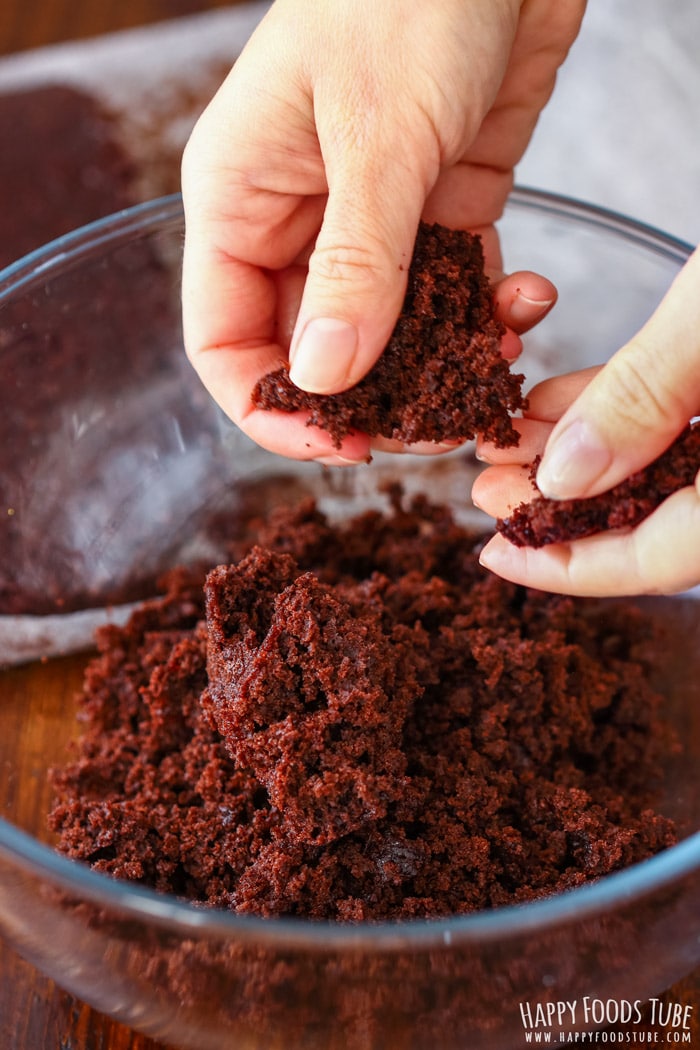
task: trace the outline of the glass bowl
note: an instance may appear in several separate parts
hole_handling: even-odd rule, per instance
[[[442,920],[348,925],[242,916],[200,907],[95,873],[55,852],[47,826],[47,770],[65,760],[66,742],[75,735],[73,691],[78,688],[94,625],[123,618],[165,567],[194,559],[217,562],[216,514],[250,498],[277,503],[311,492],[331,515],[342,517],[382,501],[381,487],[389,478],[451,504],[458,517],[485,523],[467,499],[476,462],[462,453],[436,459],[377,456],[371,466],[338,471],[284,461],[255,447],[214,407],[185,360],[181,344],[178,284],[184,218],[178,197],[132,208],[54,242],[0,274],[0,345],[5,381],[0,392],[0,661],[0,930],[19,952],[66,989],[105,1013],[153,1037],[198,1050],[223,1047],[488,1048],[522,1046],[526,1019],[548,1004],[646,1001],[700,964],[700,654],[700,616],[693,594],[660,600],[678,645],[666,688],[668,715],[686,744],[665,770],[663,810],[684,828],[681,842],[653,858],[575,890],[531,903]],[[602,361],[648,317],[691,250],[688,246],[645,226],[591,206],[531,190],[515,190],[500,225],[506,267],[538,269],[558,282],[558,307],[526,340],[521,366],[529,380]],[[606,1020],[599,1010],[580,1011],[574,1028],[591,1030]]]

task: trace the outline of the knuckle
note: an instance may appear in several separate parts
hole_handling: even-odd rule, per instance
[[[683,398],[673,384],[673,376],[665,376],[657,370],[649,368],[646,354],[629,354],[613,360],[608,365],[608,384],[606,393],[611,411],[622,421],[636,430],[677,430],[679,422],[686,414]]]
[[[647,543],[643,532],[637,529],[632,532],[630,539],[630,574],[635,583],[635,591],[642,594],[653,595],[668,593],[666,582],[667,571],[665,564],[661,565],[657,550],[650,559]]]
[[[341,246],[336,245],[325,247],[317,247],[312,254],[309,263],[309,275],[320,281],[351,286],[356,289],[373,290],[385,284],[385,262],[374,249],[347,245]]]

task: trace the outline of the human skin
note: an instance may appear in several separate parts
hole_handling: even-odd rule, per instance
[[[249,396],[263,373],[290,361],[293,380],[303,389],[331,394],[354,384],[371,368],[389,339],[405,293],[407,269],[420,218],[482,234],[488,270],[496,284],[496,312],[509,328],[502,351],[511,360],[520,352],[519,335],[543,317],[556,298],[554,286],[545,278],[526,271],[504,277],[495,226],[513,183],[513,169],[526,147],[583,15],[584,0],[381,0],[276,0],[194,130],[183,158],[183,193],[186,221],[183,273],[183,321],[187,353],[206,387],[230,417],[260,445],[287,456],[331,463],[357,462],[367,458],[371,440],[364,434],[348,436],[338,451],[323,431],[305,426],[305,415],[255,410]],[[442,452],[441,445],[412,449]]]
[[[545,279],[529,272],[504,277],[495,226],[513,182],[513,174],[583,16],[584,0],[442,0],[436,5],[414,0],[277,0],[192,134],[183,162],[183,194],[187,220],[183,276],[183,316],[187,352],[204,383],[233,420],[261,445],[286,456],[335,463],[366,459],[370,445],[367,435],[350,436],[336,454],[328,436],[299,417],[253,410],[249,396],[259,376],[291,359],[292,376],[301,388],[330,394],[351,385],[369,370],[388,340],[403,299],[407,266],[420,217],[482,233],[500,318],[511,328],[502,350],[512,360],[519,353],[519,337],[553,305],[556,289]],[[559,378],[533,392],[518,454],[480,447],[480,455],[495,465],[478,479],[474,498],[497,517],[531,493],[518,458],[544,452],[537,483],[552,498],[584,497],[605,490],[658,456],[700,407],[700,262],[696,252],[650,321],[599,374]],[[579,595],[677,591],[700,581],[700,497],[698,482],[668,499],[650,518],[629,533],[604,535],[538,551],[518,550],[498,536],[483,550],[482,563],[497,573],[532,586]]]
[[[472,490],[475,502],[494,517],[504,516],[517,504],[534,496],[525,465],[542,453],[537,479],[538,488],[549,498],[583,498],[604,492],[657,458],[700,410],[700,249],[688,261],[647,323],[605,366],[547,380],[532,390],[524,420],[515,423],[522,436],[517,450],[500,450],[481,442],[477,455],[491,466],[480,475]],[[635,529],[603,533],[570,543],[538,549],[516,548],[501,536],[494,537],[481,554],[482,565],[515,582],[553,592],[603,596],[680,592],[700,583],[700,467],[694,483],[673,494]]]

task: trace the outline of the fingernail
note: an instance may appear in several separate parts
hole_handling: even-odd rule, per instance
[[[532,324],[549,310],[553,304],[555,300],[552,298],[542,300],[530,299],[519,290],[509,307],[509,321],[517,323]]]
[[[348,322],[332,318],[317,318],[308,322],[293,345],[290,354],[291,365],[290,378],[295,385],[309,392],[325,394],[336,392],[344,387],[356,353],[358,338],[357,329]]]
[[[370,458],[366,456],[358,459],[347,458],[336,454],[332,455],[316,457],[315,462],[325,466],[355,466],[367,464]]]
[[[592,428],[584,420],[574,420],[546,449],[537,474],[537,486],[546,497],[556,499],[579,498],[585,496],[589,487],[599,478],[612,462],[612,454]]]
[[[503,559],[498,555],[503,553],[501,548],[491,540],[486,545],[479,554],[479,564],[486,570],[497,573],[499,564]]]

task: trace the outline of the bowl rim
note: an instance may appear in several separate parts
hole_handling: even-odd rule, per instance
[[[52,240],[32,251],[0,270],[0,308],[9,296],[20,291],[28,291],[35,280],[50,277],[53,271],[64,272],[66,268],[77,265],[82,258],[124,240],[132,233],[137,233],[149,228],[163,229],[182,221],[184,214],[181,194],[176,193],[125,208],[77,228]]]
[[[53,269],[62,269],[69,263],[77,264],[80,258],[144,228],[159,223],[161,229],[181,222],[185,218],[181,193],[175,193],[131,206],[89,223],[46,243],[0,270],[0,306],[8,296],[22,289],[35,278],[44,279]],[[693,244],[641,221],[633,219],[620,212],[561,194],[517,184],[511,191],[505,207],[533,210],[593,227],[601,227],[613,234],[681,264],[694,250]]]
[[[314,950],[320,952],[356,949],[391,952],[503,941],[601,916],[621,906],[632,907],[651,894],[700,871],[700,831],[648,859],[580,887],[537,900],[469,914],[435,919],[403,920],[349,924],[288,917],[241,915],[195,904],[93,871],[82,863],[72,860],[0,817],[0,858],[30,876],[47,880],[62,890],[119,913],[126,920],[149,924],[189,938],[209,937],[289,950]],[[29,289],[34,282],[78,264],[83,257],[128,239],[134,233],[163,230],[182,223],[184,212],[181,194],[173,194],[127,208],[59,237],[0,270],[0,309],[9,295]],[[505,209],[533,210],[582,225],[597,227],[682,265],[694,249],[689,243],[613,210],[544,190],[516,185],[510,195]]]

